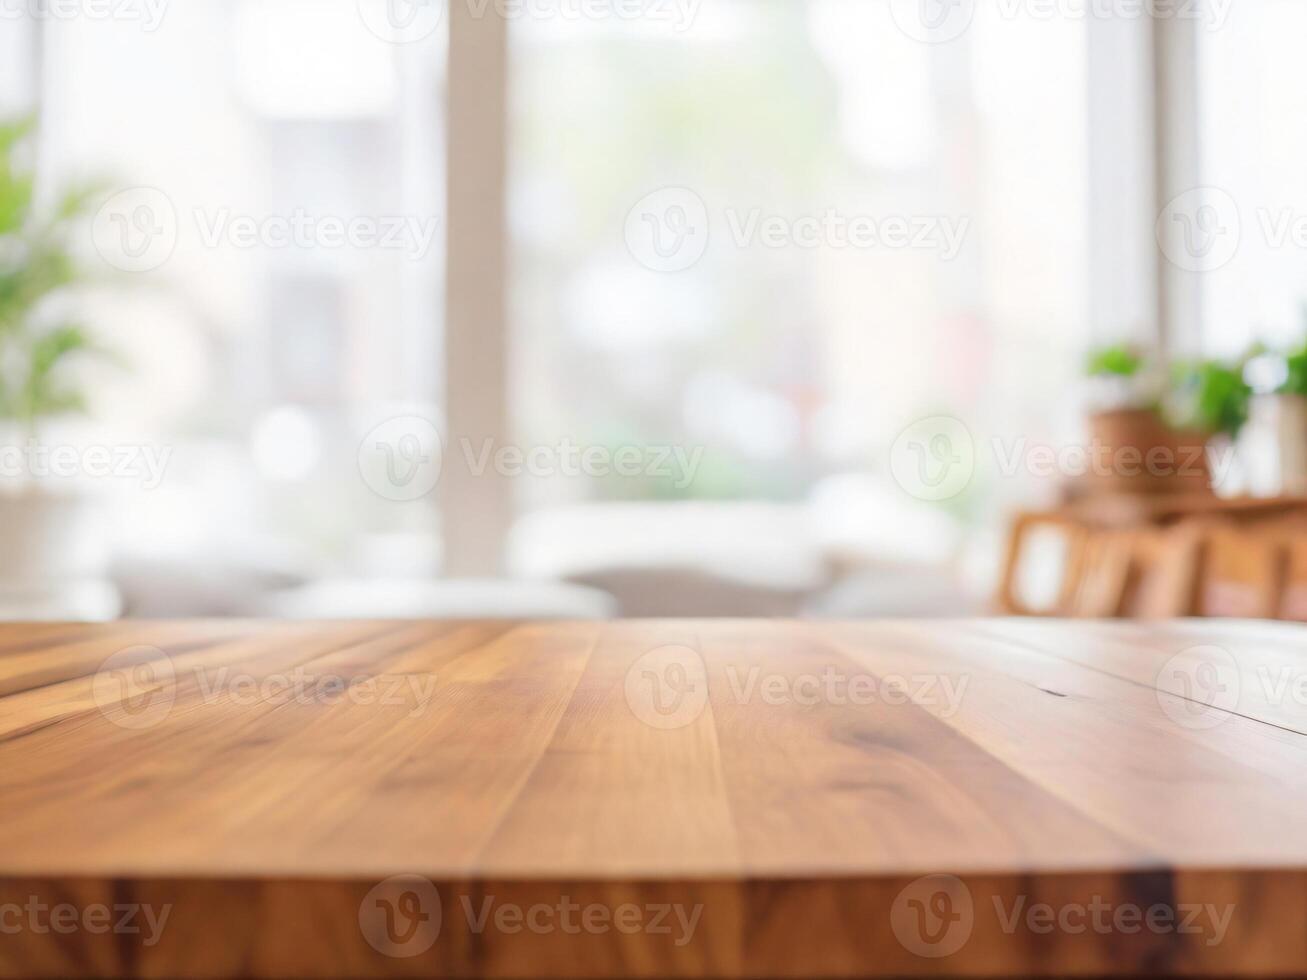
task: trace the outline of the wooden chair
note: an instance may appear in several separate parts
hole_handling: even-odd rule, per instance
[[[1027,520],[1010,544],[999,592],[999,606],[1006,614],[1096,618],[1162,618],[1191,615],[1201,538],[1198,528],[1187,524],[1165,529],[1147,528],[1128,530],[1100,528],[1060,518]],[[1049,609],[1033,610],[1016,594],[1018,570],[1032,531],[1041,524],[1055,527],[1066,539],[1066,555],[1055,602]]]
[[[1228,524],[1211,524],[1203,527],[1201,555],[1194,614],[1207,617],[1250,618],[1272,619],[1279,615],[1284,591],[1288,553],[1281,522],[1243,526]]]
[[[1282,584],[1277,618],[1299,622],[1307,622],[1307,527],[1300,526],[1286,537]]]
[[[1149,529],[1133,532],[1130,544],[1126,578],[1114,616],[1143,619],[1172,618],[1193,615],[1203,538],[1201,528],[1186,523],[1163,529]]]
[[[1307,498],[1239,499],[1225,500],[1207,495],[1136,497],[1120,495],[1077,500],[1050,512],[1020,514],[1012,526],[995,604],[1006,615],[1121,617],[1215,616],[1307,620]],[[1052,527],[1068,542],[1055,601],[1046,609],[1032,609],[1016,592],[1032,531]]]

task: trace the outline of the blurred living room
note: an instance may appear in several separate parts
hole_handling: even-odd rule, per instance
[[[1084,574],[1127,561],[1142,546],[1072,540],[1067,527],[1132,532],[1194,522],[1237,529],[1296,516],[1292,494],[1307,487],[1305,137],[1293,135],[1305,101],[1292,42],[1304,14],[1294,2],[1179,3],[1153,27],[1140,5],[979,4],[966,20],[921,26],[914,4],[829,0],[508,3],[502,42],[450,59],[452,19],[421,2],[395,27],[384,3],[277,0],[69,3],[7,6],[3,30],[6,301],[3,615],[12,619],[223,616],[969,616],[999,607],[1118,613],[1130,597],[1076,597]],[[1182,613],[1307,616],[1275,556],[1254,560],[1260,533],[1213,572],[1253,580],[1198,590]],[[1050,517],[1022,537],[1012,583],[1003,576],[1016,515],[1041,511]],[[1167,499],[1106,509],[1070,502],[1140,490]],[[1069,581],[1086,546],[1101,556]],[[1190,488],[1232,503],[1174,497]]]
[[[476,868],[540,884],[534,873],[579,881],[592,852],[550,821],[568,811],[626,824],[638,842],[610,850],[595,844],[598,879],[659,877],[675,836],[689,881],[718,880],[735,852],[699,836],[707,786],[650,761],[709,716],[667,725],[660,683],[680,699],[701,677],[729,753],[731,725],[784,756],[781,728],[743,724],[757,696],[728,693],[712,647],[815,670],[837,649],[898,650],[895,670],[942,671],[954,656],[973,679],[966,737],[1054,788],[992,839],[918,816],[930,854],[900,870],[1307,867],[1307,841],[1289,819],[1299,806],[1307,684],[1270,695],[1260,670],[1307,670],[1307,5],[1300,0],[0,0],[0,745],[13,738],[0,876],[188,875],[208,862],[281,880],[319,879],[304,849],[260,849],[290,824],[255,820],[255,788],[230,812],[186,802],[184,765],[154,757],[207,724],[188,702],[182,667],[203,643],[237,659],[260,629],[273,659],[313,639],[363,671],[377,629],[416,677],[412,645],[455,643],[433,676],[494,684],[423,701],[522,713],[514,730],[548,731],[561,784],[540,806],[484,819],[487,835],[541,821],[522,847],[410,862],[398,793],[471,775],[439,752],[321,836],[333,846],[369,826],[368,859],[341,863],[361,876],[419,872],[456,908],[444,876]],[[812,937],[793,972],[778,941],[721,973],[851,975],[958,967],[960,972],[1132,972],[1142,965],[1281,973],[1307,963],[1226,944],[1228,959],[952,959],[902,938],[891,960]],[[598,804],[566,738],[573,709],[624,701],[649,726],[622,742],[657,786],[673,822],[644,840],[629,786]],[[45,958],[37,942],[6,960],[0,975],[338,975],[372,972],[372,960]],[[723,965],[714,951],[699,959],[391,961],[384,968],[500,975],[709,974]],[[829,865],[796,845],[729,872],[810,882],[913,838],[888,818],[853,832]],[[291,705],[305,728],[279,734],[230,727],[231,783],[273,739],[317,736],[332,752],[370,723],[326,736],[320,703]],[[915,745],[916,735],[832,729],[833,752],[813,792],[856,795],[864,775],[836,777],[838,753]],[[1057,755],[1112,745],[1110,763],[1142,782],[1109,807]],[[231,847],[174,851],[139,791]],[[79,756],[57,738],[113,745],[103,790],[73,789]],[[166,653],[170,716],[148,732],[130,721]],[[830,698],[783,729],[872,719]],[[796,770],[738,783],[779,805]],[[466,791],[510,786],[519,807],[549,767]],[[828,819],[764,817],[755,842]],[[573,676],[568,701],[535,715],[531,698]],[[57,813],[99,812],[106,822],[97,843]],[[1229,722],[1213,730],[1171,718],[1185,702]],[[130,669],[122,700],[104,694],[111,654]],[[194,702],[251,718],[255,710],[226,691]],[[521,745],[502,734],[476,750],[507,765]],[[622,666],[611,685],[593,675],[606,642]],[[1115,709],[1059,729],[1090,702]],[[652,679],[655,712],[642,714],[641,679]]]

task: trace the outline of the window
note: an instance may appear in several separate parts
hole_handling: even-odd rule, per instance
[[[355,0],[191,0],[164,6],[160,24],[86,18],[46,22],[43,151],[46,170],[63,178],[100,178],[123,190],[97,219],[95,244],[122,281],[96,296],[95,316],[129,366],[124,372],[105,372],[95,413],[114,426],[116,443],[127,438],[172,446],[168,479],[156,492],[131,498],[138,507],[121,529],[135,551],[157,546],[283,550],[321,567],[364,567],[377,548],[387,548],[387,560],[432,565],[433,508],[391,506],[359,481],[357,454],[361,435],[404,407],[436,405],[444,239],[442,117],[445,37],[438,31],[416,44],[395,45],[368,31]]]
[[[1047,411],[1076,375],[1087,337],[1087,92],[1084,19],[1046,19],[982,4],[970,29],[943,44],[923,43],[901,28],[887,0],[711,0],[682,25],[665,4],[643,19],[538,17],[513,21],[512,213],[514,394],[518,438],[525,443],[703,447],[698,478],[534,480],[518,490],[522,509],[617,499],[803,500],[826,476],[852,470],[884,471],[891,444],[907,423],[942,412],[966,419],[977,439],[1018,432],[1051,439],[1068,420]],[[980,507],[998,478],[975,485],[968,505]]]
[[[1307,309],[1307,133],[1301,123],[1307,116],[1307,87],[1303,83],[1298,40],[1307,32],[1307,7],[1292,0],[1257,0],[1231,5],[1219,27],[1199,30],[1199,105],[1202,184],[1209,188],[1202,228],[1195,224],[1194,234],[1211,229],[1213,249],[1200,277],[1203,348],[1216,355],[1238,355],[1256,339],[1274,344],[1293,343],[1300,337]]]

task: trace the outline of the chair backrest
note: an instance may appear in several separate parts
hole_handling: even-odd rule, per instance
[[[1086,529],[1079,567],[1066,570],[1072,576],[1067,593],[1067,604],[1063,614],[1080,618],[1107,618],[1120,616],[1129,578],[1133,532]]]
[[[1116,615],[1144,619],[1184,617],[1195,614],[1196,591],[1203,543],[1201,528],[1183,523],[1167,528],[1153,528],[1132,532],[1130,555],[1127,578]]]
[[[1285,550],[1284,575],[1277,614],[1278,618],[1307,623],[1307,526],[1299,524],[1285,536]]]
[[[1245,525],[1222,523],[1206,525],[1203,530],[1203,544],[1195,614],[1208,617],[1277,618],[1283,599],[1287,555],[1285,532],[1289,522],[1270,522]]]

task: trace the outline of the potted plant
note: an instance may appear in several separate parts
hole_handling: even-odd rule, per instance
[[[1166,398],[1166,378],[1146,352],[1128,345],[1115,345],[1092,350],[1085,366],[1094,394],[1089,422],[1091,445],[1097,458],[1106,463],[1093,469],[1094,490],[1115,493],[1201,492],[1211,489],[1206,454],[1207,433],[1187,425],[1169,423],[1161,408]]]
[[[1233,452],[1235,441],[1248,421],[1253,395],[1252,387],[1245,378],[1246,365],[1256,351],[1235,360],[1199,359],[1178,362],[1173,368],[1171,387],[1167,397],[1165,411],[1170,424],[1175,428],[1204,436],[1212,452]]]
[[[1307,494],[1307,339],[1301,345],[1278,356],[1279,385],[1267,385],[1269,392],[1257,396],[1255,411],[1258,433],[1262,439],[1263,454],[1268,461],[1263,489],[1267,493]]]
[[[0,549],[0,611],[15,615],[44,608],[50,595],[80,580],[92,579],[103,569],[103,549],[95,547],[97,526],[90,511],[91,502],[65,479],[53,480],[44,475],[39,460],[53,448],[41,444],[43,422],[85,409],[85,394],[70,371],[80,357],[105,353],[72,316],[71,301],[74,288],[85,278],[72,247],[75,228],[87,213],[96,192],[93,188],[69,190],[46,207],[38,206],[30,154],[33,121],[0,122],[0,454],[0,533],[6,545]]]

